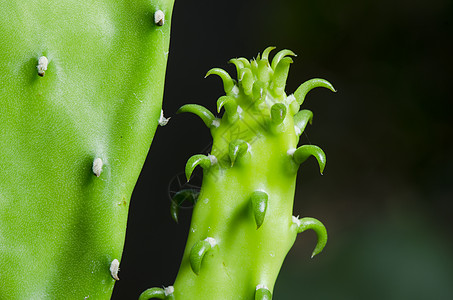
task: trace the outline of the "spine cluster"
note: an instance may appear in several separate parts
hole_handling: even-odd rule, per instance
[[[162,288],[154,297],[161,299],[251,299],[259,300],[271,299],[275,281],[285,257],[295,241],[297,234],[309,229],[314,230],[319,238],[312,256],[321,252],[327,241],[326,229],[317,219],[306,217],[300,219],[292,215],[296,176],[299,165],[312,156],[316,158],[322,174],[326,161],[325,153],[319,147],[312,145],[298,146],[299,139],[307,124],[312,122],[313,115],[310,110],[299,110],[308,92],[313,88],[322,87],[335,91],[330,83],[322,79],[313,79],[303,83],[291,96],[285,93],[286,80],[294,52],[282,49],[270,62],[269,54],[275,47],[268,47],[257,58],[250,61],[244,58],[237,58],[229,61],[236,66],[238,80],[234,80],[227,72],[219,68],[211,69],[206,75],[218,75],[222,79],[225,92],[217,101],[217,113],[224,109],[224,115],[219,118],[202,106],[194,104],[183,105],[178,112],[190,112],[199,116],[212,133],[213,145],[210,154],[198,154],[190,157],[186,165],[185,172],[188,181],[197,165],[203,169],[203,183],[194,208],[191,227],[182,263],[171,294],[166,295]],[[177,221],[179,198],[172,206],[172,216]],[[144,292],[140,299],[151,299],[150,292],[157,289],[151,289]]]

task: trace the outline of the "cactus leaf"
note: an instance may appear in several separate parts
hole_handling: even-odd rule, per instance
[[[197,200],[199,193],[197,190],[189,189],[184,189],[182,190],[177,192],[173,197],[171,201],[171,205],[170,212],[173,220],[177,223],[178,223],[179,211],[179,209],[184,202],[188,201],[194,204]]]
[[[214,115],[206,108],[200,105],[194,104],[187,104],[182,106],[182,107],[178,109],[177,113],[182,113],[187,112],[192,113],[196,115],[202,119],[202,120],[208,128],[215,127],[216,125],[216,119]]]
[[[270,68],[269,63],[267,60],[261,59],[263,60],[258,61],[258,79],[263,82],[268,82],[270,79],[273,72],[274,71]]]
[[[312,254],[312,258],[323,250],[327,242],[327,231],[324,225],[318,220],[314,218],[309,217],[305,217],[303,218],[298,220],[298,233],[301,233],[309,229],[314,230],[317,236],[317,243],[315,248]]]
[[[255,296],[254,299],[257,300],[271,300],[272,298],[272,294],[268,288],[264,286],[258,285],[255,292]]]
[[[199,165],[204,169],[206,169],[210,168],[212,163],[210,158],[207,156],[200,154],[196,155],[194,155],[190,157],[186,164],[185,171],[187,181],[189,181],[194,169]]]
[[[214,68],[210,70],[209,70],[206,75],[205,78],[213,74],[218,75],[222,79],[224,86],[224,90],[226,94],[229,94],[234,90],[235,84],[233,80],[229,74],[224,70],[220,68]]]
[[[233,115],[237,114],[237,105],[236,101],[233,97],[229,96],[222,96],[218,99],[217,104],[217,112],[220,113],[221,108],[224,107],[226,112],[229,116],[233,116]]]
[[[299,137],[301,134],[305,129],[308,123],[312,124],[313,114],[310,110],[301,110],[295,115],[294,116],[294,121],[296,132],[296,133]]]
[[[250,67],[253,73],[256,74],[258,73],[258,63],[256,59],[250,61],[250,66],[252,67]]]
[[[163,288],[159,288],[155,287],[156,288],[150,288],[141,293],[140,297],[139,295],[139,300],[159,299],[165,299],[166,297],[165,291]]]
[[[229,148],[229,155],[231,163],[231,166],[233,166],[237,159],[241,157],[245,156],[249,149],[249,144],[242,140],[238,139],[231,142],[230,141]]]
[[[192,248],[190,254],[190,261],[191,267],[193,271],[196,275],[198,275],[200,271],[202,261],[205,254],[214,247],[216,243],[215,239],[209,237],[204,240],[200,241],[198,241]]]
[[[255,220],[257,227],[256,229],[259,229],[263,223],[267,209],[268,205],[268,195],[266,192],[260,191],[256,191],[252,193],[251,198],[252,209],[254,214]]]
[[[279,96],[283,95],[285,88],[290,65],[293,61],[290,57],[284,57],[286,58],[282,58],[278,64],[275,69],[275,72],[273,77],[272,88],[275,95]]]
[[[320,169],[320,173],[323,174],[323,171],[325,167],[326,162],[326,158],[325,154],[322,149],[317,146],[311,145],[303,145],[296,149],[296,150],[293,154],[293,158],[296,163],[300,164],[302,163],[311,156],[313,156],[317,159]]]
[[[264,83],[260,81],[256,81],[253,83],[252,92],[252,100],[255,101],[262,101],[265,95],[265,91],[266,87],[265,83]]]
[[[297,56],[293,51],[286,49],[279,51],[274,57],[271,64],[272,69],[275,70],[281,59],[287,56]]]
[[[245,95],[251,96],[254,83],[253,75],[251,70],[247,68],[248,69],[244,68],[241,73],[241,76],[240,83],[243,89]]]
[[[319,87],[323,87],[328,89],[332,91],[332,92],[336,92],[336,91],[332,84],[331,84],[326,80],[318,78],[314,78],[314,79],[309,80],[300,85],[294,93],[294,95],[299,104],[302,105],[306,96],[308,92],[315,88]]]
[[[285,105],[282,103],[275,103],[271,108],[271,119],[274,124],[278,125],[282,123],[286,116],[287,109]]]
[[[249,60],[245,59],[247,58],[242,57],[238,58],[237,59],[243,63],[244,67],[251,69],[249,68],[251,68],[251,64],[250,64]]]
[[[241,71],[244,67],[244,65],[242,61],[236,58],[234,59],[230,59],[229,63],[231,63],[235,65],[237,72],[238,81],[240,78]]]
[[[268,57],[271,51],[275,49],[277,47],[271,46],[268,47],[264,50],[262,55],[261,58],[263,60],[264,60],[268,61]]]

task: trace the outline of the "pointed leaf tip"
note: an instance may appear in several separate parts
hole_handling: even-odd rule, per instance
[[[255,229],[259,229],[263,223],[266,213],[268,205],[268,195],[266,192],[260,191],[256,191],[252,193],[251,198],[252,210],[254,215],[255,221],[257,228]]]
[[[187,181],[189,181],[193,172],[196,167],[196,166],[200,165],[203,169],[207,169],[211,167],[211,161],[208,156],[203,155],[201,154],[197,154],[199,155],[194,155],[190,157],[186,164],[185,170],[185,174],[187,179]]]
[[[273,92],[278,96],[280,96],[284,93],[290,65],[293,61],[290,57],[286,57],[281,59],[277,66],[276,66],[273,78],[272,86]]]
[[[140,297],[139,295],[139,300],[159,299],[165,299],[166,295],[165,291],[163,288],[159,288],[155,287],[156,288],[152,288],[148,289],[141,293]]]
[[[249,68],[250,70],[251,66],[250,61],[247,59],[243,57],[241,57],[237,58],[237,59],[242,62],[245,68]]]
[[[210,128],[215,125],[216,118],[215,117],[208,109],[200,105],[196,104],[186,104],[179,108],[177,112],[178,114],[187,112],[192,113],[200,117],[207,127]]]
[[[296,163],[300,164],[307,160],[310,156],[314,156],[317,160],[320,168],[320,173],[323,174],[326,162],[326,158],[325,154],[322,149],[317,146],[311,145],[303,145],[296,149],[296,150],[293,154],[293,158]]]
[[[298,135],[300,136],[302,132],[304,132],[305,129],[308,123],[311,124],[312,124],[313,117],[313,113],[309,110],[302,110],[300,111],[294,115],[294,122],[295,126],[299,131]]]
[[[225,107],[225,111],[229,120],[232,121],[236,119],[238,106],[235,99],[233,97],[229,96],[221,96],[217,101],[217,112],[220,113],[222,107]]]
[[[271,108],[271,119],[273,123],[277,125],[282,123],[284,120],[286,116],[287,110],[286,105],[282,103],[275,103]]]
[[[264,50],[262,55],[261,58],[263,60],[268,60],[269,55],[271,51],[275,49],[277,47],[271,46],[268,47]]]
[[[313,89],[319,87],[323,87],[328,89],[332,91],[332,92],[336,92],[336,91],[332,84],[326,80],[318,78],[314,78],[314,79],[309,80],[300,85],[294,93],[294,95],[299,104],[302,105],[307,94]]]
[[[249,96],[251,95],[253,90],[254,80],[253,75],[251,70],[247,68],[248,69],[243,69],[241,73],[241,78],[239,78],[239,80],[245,94]]]
[[[226,94],[228,94],[232,92],[235,86],[234,80],[231,77],[228,72],[220,68],[214,68],[210,70],[209,70],[206,75],[205,78],[213,74],[218,75],[222,79],[224,86],[224,90]]]
[[[237,159],[241,157],[244,157],[248,151],[249,147],[249,144],[243,140],[237,139],[238,140],[231,141],[229,145],[229,155],[231,163],[231,166],[233,166]]]
[[[282,59],[283,58],[287,56],[292,56],[296,57],[297,56],[293,51],[286,49],[279,51],[274,57],[271,64],[272,69],[274,69],[275,70],[277,66]]]
[[[240,60],[236,58],[232,58],[234,59],[230,59],[229,62],[230,63],[235,65],[237,73],[237,77],[239,81],[240,78],[241,70],[243,70],[244,66],[243,62]]]
[[[193,272],[197,275],[199,274],[201,267],[201,265],[203,258],[208,251],[212,249],[215,245],[215,239],[207,237],[205,240],[199,241],[192,247],[189,257],[190,262]]]
[[[298,228],[298,233],[301,233],[309,229],[314,230],[317,236],[317,243],[314,250],[312,254],[312,258],[321,252],[324,248],[327,242],[327,231],[324,225],[318,220],[314,218],[309,217],[305,217],[299,220],[300,224]]]

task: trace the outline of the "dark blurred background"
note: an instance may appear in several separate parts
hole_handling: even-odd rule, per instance
[[[211,141],[209,131],[197,117],[189,114],[174,115],[178,108],[187,103],[203,104],[214,112],[217,98],[223,94],[221,80],[215,76],[204,79],[206,72],[213,67],[223,67],[235,76],[235,68],[227,63],[230,58],[242,56],[251,59],[269,45],[290,49],[298,54],[290,70],[287,92],[291,93],[304,81],[317,76],[329,80],[339,91],[335,94],[323,89],[314,89],[307,97],[303,107],[314,111],[314,124],[308,127],[301,142],[320,145],[327,154],[328,163],[323,176],[319,175],[315,160],[305,162],[299,170],[294,215],[315,217],[323,221],[329,231],[329,241],[323,253],[312,259],[310,255],[316,243],[315,233],[309,232],[300,235],[287,257],[276,284],[274,299],[453,299],[453,135],[451,81],[453,46],[453,1],[442,0],[420,1],[400,1],[270,0],[190,1],[176,0],[172,24],[172,34],[163,107],[166,115],[172,117],[168,125],[158,129],[142,174],[132,197],[125,249],[121,263],[120,280],[116,285],[113,299],[135,299],[147,287],[172,285],[178,270],[190,224],[190,210],[182,210],[179,225],[170,218],[169,210],[168,185],[182,171],[190,155],[205,152]]]

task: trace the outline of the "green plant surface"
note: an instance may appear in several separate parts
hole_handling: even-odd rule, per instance
[[[279,51],[270,62],[268,56],[275,47],[269,47],[254,59],[237,58],[230,61],[236,66],[238,80],[233,80],[227,72],[218,68],[211,69],[206,75],[217,75],[221,77],[226,95],[219,98],[216,105],[218,114],[224,108],[225,112],[220,119],[204,107],[194,104],[184,105],[178,112],[189,112],[198,115],[210,130],[213,138],[213,145],[209,155],[197,154],[188,159],[185,170],[188,181],[197,165],[203,168],[203,182],[193,213],[189,236],[179,272],[173,286],[160,290],[160,299],[207,299],[220,300],[231,299],[258,300],[271,299],[276,279],[284,259],[294,243],[298,233],[312,228],[319,238],[312,256],[321,252],[327,241],[327,232],[322,223],[311,217],[300,218],[293,216],[293,206],[296,177],[299,165],[312,156],[316,158],[322,174],[326,161],[325,153],[318,147],[313,145],[298,146],[300,136],[313,116],[312,111],[300,109],[306,95],[312,88],[323,87],[336,91],[330,83],[322,79],[313,79],[303,83],[292,95],[286,95],[285,88],[289,67],[295,54],[289,50]],[[141,295],[140,300],[151,299],[150,293],[156,289],[149,289]],[[178,212],[172,204],[172,217]]]
[[[2,62],[0,101],[0,299],[110,299],[122,254],[130,197],[142,167],[161,116],[164,79],[169,43],[173,0],[103,1],[46,0],[42,1],[17,0],[0,2],[0,26]]]

